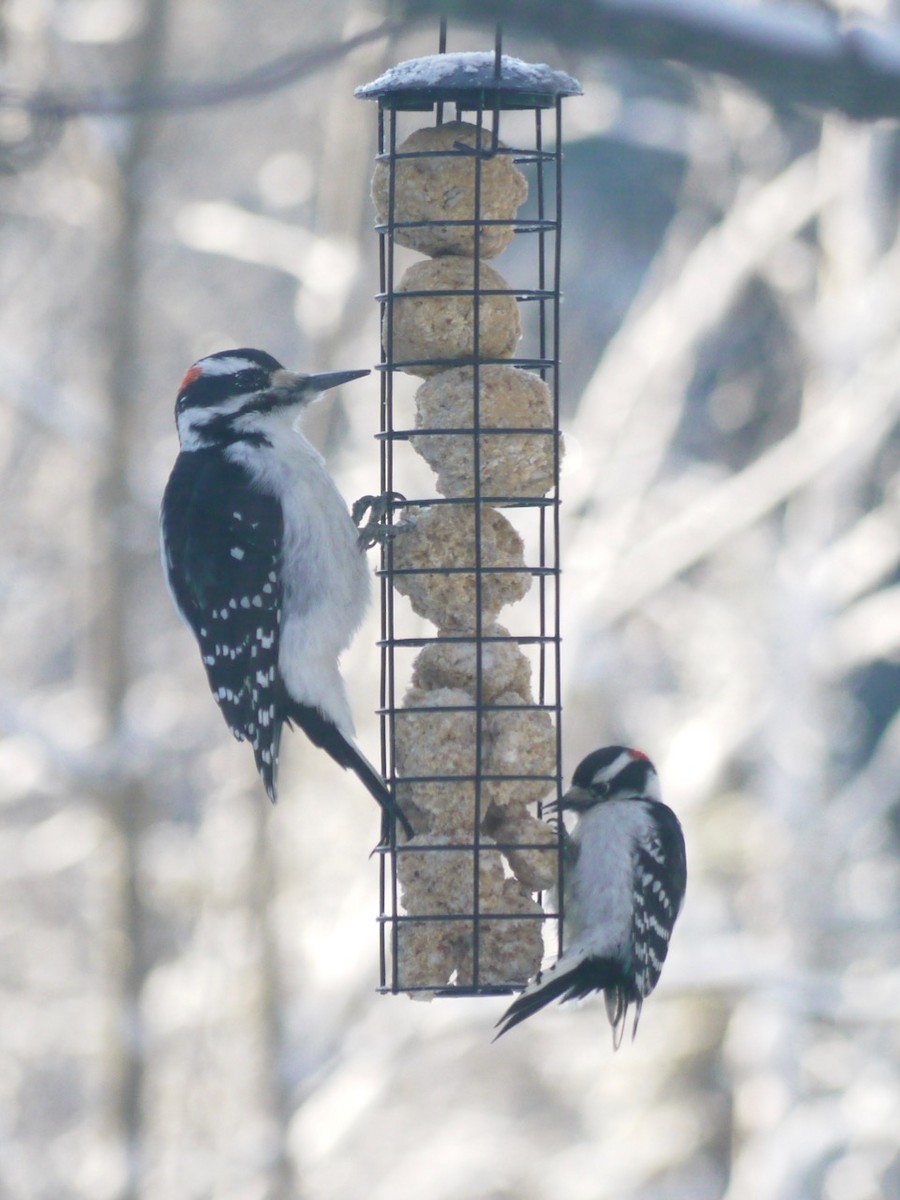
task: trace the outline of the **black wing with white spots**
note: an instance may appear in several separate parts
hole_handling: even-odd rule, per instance
[[[672,931],[683,901],[686,887],[686,855],[683,834],[677,816],[665,805],[657,801],[637,800],[645,805],[652,819],[653,833],[634,845],[632,942],[634,949],[634,981],[639,1013],[641,1000],[649,995],[657,985],[668,950]]]
[[[281,602],[280,561],[284,519],[278,501],[252,485],[245,469],[214,451],[200,450],[180,454],[168,483],[163,506],[162,536],[166,571],[175,602],[197,638],[212,693],[235,737],[250,742],[269,798],[276,798],[276,771],[282,722],[278,665]]]

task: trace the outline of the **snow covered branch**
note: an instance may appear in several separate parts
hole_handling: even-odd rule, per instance
[[[662,59],[730,76],[773,100],[807,105],[824,110],[837,110],[861,120],[900,116],[900,28],[857,20],[841,22],[829,15],[781,4],[758,8],[739,6],[731,0],[567,0],[553,5],[537,0],[401,0],[409,18],[449,11],[452,19],[500,22],[507,28],[523,28],[584,52],[609,50],[654,59]]]

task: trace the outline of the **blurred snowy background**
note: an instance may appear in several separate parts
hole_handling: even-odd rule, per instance
[[[900,1196],[900,989],[897,850],[900,837],[900,440],[900,139],[895,121],[868,125],[768,102],[718,76],[508,35],[505,50],[577,75],[586,95],[566,102],[563,411],[568,451],[563,482],[564,774],[594,746],[623,739],[650,752],[687,834],[691,881],[662,985],[646,1006],[638,1039],[613,1057],[602,1004],[546,1012],[491,1046],[503,1000],[413,1001],[377,995],[377,813],[366,793],[298,735],[286,739],[280,806],[267,806],[247,749],[233,742],[210,698],[194,643],[170,606],[157,561],[157,504],[177,448],[171,406],[184,368],[201,354],[236,345],[260,345],[297,370],[362,367],[378,361],[377,244],[368,192],[377,112],[351,91],[397,61],[436,50],[437,24],[401,29],[272,94],[209,108],[27,125],[16,107],[0,107],[0,405],[2,600],[0,623],[0,1196],[14,1200],[770,1200],[873,1200]],[[377,4],[346,0],[3,0],[0,33],[5,85],[26,91],[231,79],[296,47],[345,40],[383,20]],[[349,498],[377,486],[377,385],[371,381],[319,404],[307,424]],[[345,660],[363,747],[377,755],[375,610]],[[450,50],[491,48],[492,30],[455,25]],[[890,0],[868,2],[872,17],[900,19]]]

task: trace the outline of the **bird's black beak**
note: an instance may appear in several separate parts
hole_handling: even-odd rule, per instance
[[[313,386],[317,392],[322,392],[350,381],[366,376],[371,373],[369,369],[322,373],[307,377],[307,383]]]
[[[561,798],[558,805],[559,811],[567,811],[582,812],[597,803],[597,798],[587,789],[574,784]]]
[[[302,395],[311,399],[325,391],[345,383],[371,374],[368,369],[334,372],[307,375],[290,372],[282,368],[272,373],[271,382],[273,388],[285,390],[296,395]]]

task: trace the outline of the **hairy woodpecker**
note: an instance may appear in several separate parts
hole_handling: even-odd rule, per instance
[[[250,741],[267,794],[275,802],[280,738],[284,722],[297,725],[341,766],[351,768],[385,811],[392,814],[411,832],[382,778],[354,744],[353,720],[337,661],[359,626],[369,598],[370,582],[361,537],[321,457],[296,427],[304,409],[323,391],[370,373],[364,370],[308,375],[290,373],[267,352],[244,348],[212,354],[191,365],[180,384],[175,409],[180,451],[165,490],[160,517],[163,566],[175,605],[196,636],[212,693],[236,739]]]
[[[555,999],[567,1001],[603,991],[615,1049],[621,1044],[630,1004],[635,1003],[634,1037],[644,999],[655,989],[686,888],[686,856],[682,830],[674,813],[662,802],[656,769],[643,752],[621,746],[610,746],[594,751],[580,763],[558,807],[579,814],[573,834],[564,833],[564,950],[557,962],[526,988],[501,1017],[499,1036]]]

